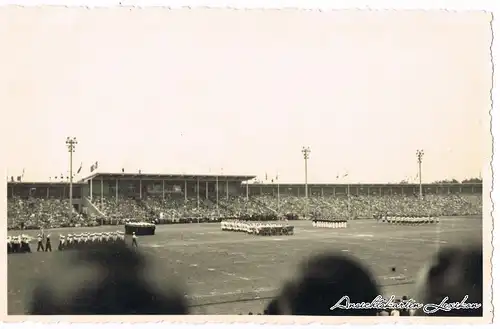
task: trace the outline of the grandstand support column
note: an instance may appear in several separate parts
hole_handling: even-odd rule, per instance
[[[322,186],[321,189],[321,197],[324,197],[324,190]]]
[[[278,215],[281,211],[280,204],[281,204],[280,199],[280,186],[279,181],[277,178],[277,205]],[[278,178],[278,176],[276,177]]]
[[[249,185],[247,180],[246,182],[246,199],[248,202],[249,198]]]
[[[117,204],[118,202],[118,191],[119,187],[118,183],[118,179],[116,179],[115,182],[115,200]]]
[[[91,202],[93,199],[93,179],[90,179],[90,197],[89,195]]]
[[[101,206],[102,208],[102,204],[104,203],[104,184],[102,176],[101,179]]]
[[[219,183],[218,176],[216,176],[216,206],[218,217],[220,217],[219,206]]]
[[[47,187],[47,199],[49,199],[49,193],[50,195],[49,191],[49,187]]]
[[[139,183],[140,183],[139,186],[139,197],[141,201],[142,199],[142,178],[140,178]]]
[[[164,201],[165,197],[165,180],[162,180],[162,198]]]
[[[424,151],[420,149],[421,150],[417,150],[416,153],[418,163],[419,171],[418,175],[419,177],[419,192],[420,198],[423,198],[422,183],[422,177],[421,172],[422,164],[422,160],[424,153]]]
[[[187,181],[185,178],[184,183],[184,197],[186,203],[187,201]]]
[[[229,201],[229,187],[228,180],[226,180],[226,200]]]
[[[209,189],[209,185],[208,181],[206,181],[205,186],[205,197],[208,201],[208,196],[209,192],[208,194]]]
[[[333,190],[333,197],[336,197],[336,188],[334,185]]]
[[[348,215],[350,219],[351,208],[351,204],[350,191],[350,184],[348,184],[347,187],[347,197]]]
[[[100,199],[101,207],[103,206],[103,188],[104,190],[103,185],[103,177],[101,177],[101,182],[100,180],[101,185],[101,189],[100,193],[101,197]]]
[[[303,147],[301,152],[303,153],[304,162],[305,178],[305,197],[308,198],[308,163],[309,155],[311,151],[309,147]]]
[[[68,151],[70,154],[70,161],[69,165],[70,169],[69,176],[70,181],[69,192],[69,221],[71,222],[72,218],[73,206],[73,167],[72,169],[73,163],[73,154],[75,150],[77,143],[77,141],[75,137],[67,137],[66,142],[67,148],[68,146]]]
[[[197,179],[197,186],[196,190],[197,194],[197,207],[199,210],[200,204],[200,197],[199,193],[200,187],[199,176]]]

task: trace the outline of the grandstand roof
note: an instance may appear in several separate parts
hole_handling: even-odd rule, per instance
[[[132,173],[96,173],[83,179],[79,181],[84,183],[90,180],[100,180],[101,178],[104,180],[113,180],[117,179],[122,180],[136,180],[140,179],[147,180],[160,180],[181,181],[186,180],[191,181],[199,179],[201,181],[213,181],[217,179],[224,181],[238,181],[240,182],[250,180],[255,178],[257,176],[239,175],[213,175],[179,174],[164,174]]]
[[[28,186],[32,187],[41,186],[63,186],[71,184],[67,181],[59,182],[61,181],[50,182],[52,181],[44,182],[39,182],[41,181],[36,182],[32,182],[20,181],[22,182],[14,181],[15,182],[10,181],[9,180],[8,185],[24,186],[28,187]],[[84,183],[81,182],[75,182],[77,181],[73,182],[74,185],[79,185]]]
[[[354,187],[413,187],[418,187],[420,183],[406,183],[404,184],[398,183],[339,183],[308,183],[308,188],[315,187],[345,187],[349,186]],[[457,186],[468,187],[472,186],[476,187],[478,186],[482,186],[482,183],[422,183],[423,186],[441,186],[445,187],[452,186]],[[279,185],[277,183],[251,183],[250,186],[261,187],[265,188],[270,187],[276,187]],[[280,183],[280,187],[304,187],[304,183]]]

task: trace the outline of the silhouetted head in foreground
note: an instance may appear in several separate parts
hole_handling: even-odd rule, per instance
[[[77,254],[76,263],[84,262],[99,265],[100,272],[94,282],[81,282],[80,287],[71,295],[56,299],[46,286],[40,284],[34,291],[30,314],[37,315],[96,315],[105,314],[110,315],[133,314],[188,314],[187,303],[182,293],[177,291],[172,291],[166,294],[155,291],[144,280],[142,274],[145,261],[141,255],[125,246],[110,246],[99,250],[83,251]]]
[[[350,303],[371,302],[380,294],[375,281],[368,270],[364,269],[358,261],[341,254],[323,254],[312,257],[305,261],[300,268],[299,275],[296,281],[285,286],[277,301],[279,314],[330,316],[375,316],[378,310],[372,309],[344,309],[340,307],[330,309],[347,295]],[[340,305],[346,305],[346,299]]]
[[[482,316],[483,290],[483,256],[481,246],[471,246],[460,248],[446,248],[439,251],[428,265],[424,267],[417,282],[417,294],[418,302],[425,304],[432,304],[441,305],[445,308],[448,304],[464,302],[457,307],[451,306],[449,310],[443,310],[432,307],[425,309],[418,310],[418,315],[437,316]],[[472,303],[477,304],[481,304],[481,307],[475,307]],[[444,299],[446,304],[442,304]]]

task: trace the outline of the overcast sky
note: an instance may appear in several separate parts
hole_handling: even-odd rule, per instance
[[[491,77],[490,48],[490,16],[482,13],[410,12],[341,12],[201,10],[129,9],[20,9],[0,10],[0,39],[3,59],[0,63],[0,102],[6,122],[3,133],[8,143],[5,155],[8,176],[18,176],[25,169],[24,181],[45,181],[69,170],[69,157],[65,143],[66,136],[75,136],[78,140],[74,161],[75,170],[83,163],[82,176],[88,175],[91,163],[99,161],[99,172],[115,172],[172,173],[252,174],[271,177],[278,173],[281,182],[302,182],[305,174],[301,146],[310,146],[309,182],[397,182],[417,174],[416,149],[424,149],[423,182],[443,179],[477,177],[487,162],[490,152],[489,118]]]

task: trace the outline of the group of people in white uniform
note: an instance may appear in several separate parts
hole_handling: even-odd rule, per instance
[[[387,215],[381,218],[377,218],[377,221],[391,224],[408,225],[436,224],[439,223],[439,217],[431,216],[403,216]]]
[[[340,221],[329,221],[313,220],[313,227],[324,228],[346,228],[347,226],[347,221],[343,220],[345,221],[338,220]]]
[[[248,221],[230,220],[225,221],[221,221],[220,225],[222,230],[225,231],[242,232],[250,234],[259,235],[293,235],[293,226],[289,225],[286,221],[282,222],[258,222]]]

